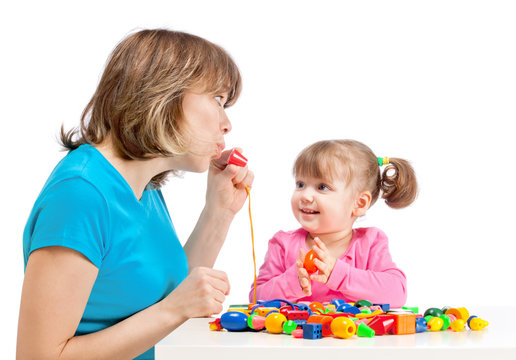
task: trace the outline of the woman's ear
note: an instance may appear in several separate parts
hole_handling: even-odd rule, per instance
[[[365,191],[358,194],[355,200],[355,205],[352,212],[353,216],[358,217],[365,215],[366,212],[369,208],[371,204],[372,195],[369,191]]]

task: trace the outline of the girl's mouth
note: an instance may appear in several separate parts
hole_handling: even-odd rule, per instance
[[[302,213],[311,215],[315,214],[319,214],[320,212],[305,208],[303,208],[299,210],[302,212]]]

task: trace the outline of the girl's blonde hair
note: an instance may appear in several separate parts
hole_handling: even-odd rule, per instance
[[[79,128],[72,129],[67,132],[61,127],[60,143],[65,149],[72,150],[85,143],[100,144],[109,135],[119,155],[126,159],[146,159],[159,156],[172,156],[185,153],[188,145],[187,131],[183,117],[182,103],[185,91],[195,89],[212,94],[229,93],[225,108],[235,103],[241,91],[241,78],[238,68],[227,52],[220,47],[195,35],[163,29],[137,31],[120,42],[110,56],[95,93],[82,114]],[[151,181],[150,186],[158,187],[162,185],[170,171],[154,176]]]
[[[317,142],[307,147],[298,155],[293,168],[293,176],[305,176],[324,179],[331,181],[339,178],[347,184],[352,186],[355,191],[369,191],[372,195],[371,206],[375,203],[381,192],[381,196],[389,207],[398,209],[409,206],[415,199],[417,195],[417,183],[414,170],[408,161],[400,158],[389,158],[389,164],[381,171],[377,157],[367,145],[354,140],[327,140]]]

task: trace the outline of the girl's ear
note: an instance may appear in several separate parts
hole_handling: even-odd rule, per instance
[[[358,217],[365,215],[366,212],[369,208],[371,204],[372,195],[369,191],[365,191],[358,194],[355,200],[355,205],[352,212],[353,216]]]

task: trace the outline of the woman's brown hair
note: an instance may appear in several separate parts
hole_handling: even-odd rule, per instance
[[[389,207],[397,209],[409,206],[416,199],[418,187],[414,169],[407,160],[396,158],[389,158],[389,163],[381,170],[377,157],[368,146],[355,140],[326,140],[314,143],[303,150],[296,159],[293,170],[294,176],[305,176],[333,180],[339,177],[358,191],[370,191],[372,196],[371,207],[381,195]]]
[[[235,63],[224,49],[206,40],[191,34],[163,29],[137,31],[120,42],[110,56],[94,95],[82,113],[79,128],[72,129],[67,132],[61,127],[60,143],[66,150],[72,150],[83,144],[101,144],[109,135],[118,154],[126,159],[145,159],[160,156],[172,156],[184,153],[187,149],[186,129],[183,120],[182,103],[185,91],[195,88],[205,93],[216,94],[227,92],[228,96],[225,107],[231,106],[237,99],[241,90],[241,79],[239,71]],[[160,187],[165,180],[169,172],[165,172],[154,177],[151,181],[150,186]]]

